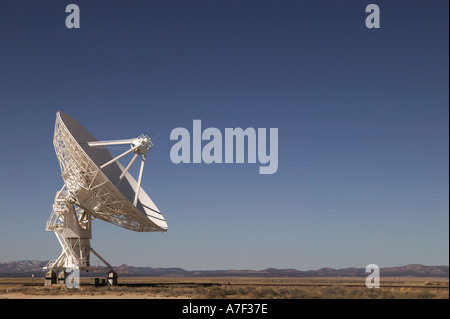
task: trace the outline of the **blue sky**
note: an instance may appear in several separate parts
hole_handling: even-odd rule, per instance
[[[92,247],[112,264],[195,269],[294,268],[302,270],[330,267],[398,266],[406,264],[449,265],[449,128],[448,1],[103,1],[0,1],[0,141],[3,149],[0,159],[0,262],[23,259],[54,260],[61,251],[54,234],[44,230],[55,193],[63,185],[52,142],[56,111],[61,110],[75,118],[100,140],[137,137],[141,133],[157,135],[144,172],[143,187],[163,213],[170,227],[167,233],[135,233],[101,221],[94,221]],[[275,175],[258,175],[258,164],[172,164],[170,132],[178,126],[192,131],[192,120],[201,119],[203,128],[279,128],[279,167]],[[377,2],[381,11],[381,29],[365,28],[365,6]],[[65,7],[70,3],[78,3],[81,13],[81,29],[67,29]]]

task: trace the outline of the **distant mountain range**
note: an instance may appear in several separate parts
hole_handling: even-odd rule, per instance
[[[302,271],[294,269],[282,269],[268,268],[264,270],[196,270],[188,271],[181,268],[166,268],[136,267],[125,265],[113,267],[119,276],[145,276],[160,277],[164,276],[173,277],[272,277],[367,277],[368,273],[365,272],[365,268],[346,268],[342,269],[324,268],[316,270]],[[401,277],[405,276],[418,277],[449,277],[449,266],[428,266],[415,264],[398,267],[388,267],[380,269],[380,275],[390,277]],[[5,262],[0,262],[0,277],[28,277],[32,275],[39,277],[44,277],[43,267],[47,264],[47,261],[25,260],[21,261]]]

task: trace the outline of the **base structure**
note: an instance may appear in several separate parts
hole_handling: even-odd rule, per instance
[[[46,230],[54,232],[62,248],[62,252],[56,260],[51,260],[43,269],[48,271],[46,274],[46,285],[59,283],[63,283],[70,273],[76,271],[85,271],[104,270],[109,271],[107,279],[111,278],[108,283],[117,284],[117,274],[113,271],[113,267],[104,259],[91,247],[90,242],[92,238],[92,233],[91,224],[93,217],[89,212],[75,205],[75,201],[71,199],[64,184],[62,189],[56,193],[53,206],[53,210],[46,225]],[[91,253],[95,255],[105,266],[95,265],[91,265],[90,260]]]
[[[69,278],[71,275],[64,270],[58,272],[53,270],[48,270],[45,275],[45,281],[44,285],[47,286],[59,285],[60,286],[70,286],[70,288],[75,288],[73,287],[79,288],[80,284],[79,278]],[[96,286],[100,286],[104,285],[113,286],[117,285],[117,273],[113,271],[109,271],[107,275],[106,274],[106,279],[101,280],[100,278],[91,278],[91,284],[94,284]]]

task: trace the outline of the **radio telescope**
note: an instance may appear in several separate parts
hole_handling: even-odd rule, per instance
[[[117,276],[113,271],[113,267],[91,247],[92,232],[91,223],[96,218],[136,232],[167,232],[167,223],[155,204],[141,187],[144,166],[147,154],[153,145],[151,139],[144,134],[136,138],[104,141],[99,141],[80,124],[70,116],[62,112],[57,111],[53,143],[60,166],[64,185],[55,195],[52,212],[46,224],[46,230],[54,232],[62,248],[62,252],[56,260],[51,260],[44,268],[54,275],[55,271],[64,271],[68,269],[77,269],[81,271],[98,270],[109,270],[108,277],[113,273],[117,281]],[[117,146],[115,145],[130,146],[125,152],[114,158],[105,146]],[[140,168],[137,182],[129,172],[130,167],[140,156]],[[130,153],[135,154],[125,168],[118,160]],[[91,252],[106,266],[91,265],[90,260]]]

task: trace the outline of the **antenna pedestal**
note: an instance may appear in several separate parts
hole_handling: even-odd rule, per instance
[[[88,213],[84,210],[74,205],[73,201],[69,197],[64,185],[63,189],[56,193],[52,213],[47,223],[46,228],[47,231],[54,231],[57,238],[62,247],[62,254],[54,261],[50,261],[44,269],[56,271],[67,270],[77,270],[81,271],[98,270],[108,270],[112,271],[112,266],[107,262],[91,247],[90,242],[92,238],[92,232],[91,227],[92,215]],[[91,253],[98,257],[106,266],[91,265],[90,258]]]

